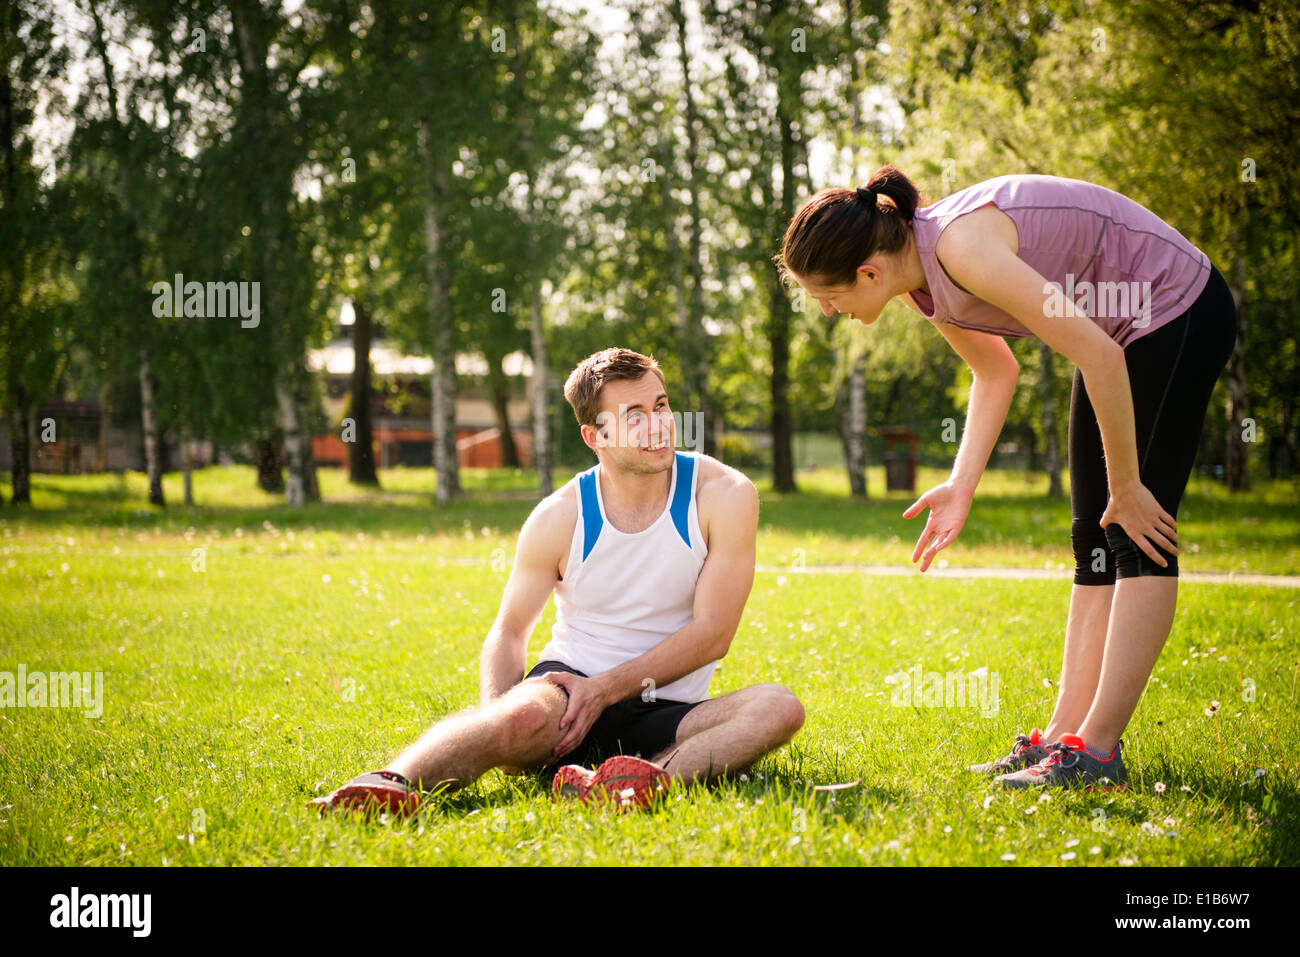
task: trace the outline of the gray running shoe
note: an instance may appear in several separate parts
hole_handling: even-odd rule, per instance
[[[993,780],[1009,788],[1060,787],[1082,787],[1088,789],[1106,789],[1126,787],[1128,776],[1122,758],[1122,742],[1117,744],[1110,756],[1103,760],[1095,757],[1085,750],[1082,739],[1075,735],[1062,735],[1061,741],[1048,745],[1049,755],[1035,765],[1013,773],[1000,775]]]
[[[1036,764],[1048,756],[1047,746],[1041,739],[1040,729],[1033,729],[1030,735],[1017,734],[1010,753],[1005,756],[989,762],[970,766],[969,770],[978,773],[996,773],[1000,774],[1014,772]]]

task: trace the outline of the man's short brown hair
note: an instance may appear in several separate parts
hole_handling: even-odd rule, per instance
[[[572,407],[579,424],[596,426],[600,405],[600,393],[607,382],[622,380],[637,380],[652,371],[657,374],[662,384],[665,380],[656,359],[625,348],[611,347],[591,355],[580,362],[567,379],[564,389],[565,397]]]

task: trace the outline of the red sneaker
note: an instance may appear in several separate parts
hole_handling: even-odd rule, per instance
[[[591,786],[591,782],[596,772],[578,765],[567,765],[561,767],[554,776],[552,787],[553,798],[557,801],[563,797],[585,801]]]
[[[644,809],[668,790],[672,779],[664,769],[652,762],[632,756],[619,755],[606,760],[595,772],[576,765],[568,765],[560,768],[553,779],[552,794],[557,800],[562,796],[573,797],[590,804],[610,802],[619,810],[634,808]]]
[[[402,775],[389,771],[381,770],[361,775],[329,795],[313,799],[307,806],[317,808],[322,816],[332,811],[371,813],[385,812],[400,816],[412,815],[421,805],[421,796]]]
[[[671,783],[671,777],[662,767],[647,760],[632,756],[620,755],[608,759],[600,766],[592,777],[588,792],[588,799],[613,801],[620,810],[631,808],[647,808],[657,798],[665,794]]]

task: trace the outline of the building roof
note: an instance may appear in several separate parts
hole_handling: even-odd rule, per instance
[[[430,376],[435,366],[432,357],[420,355],[407,355],[381,342],[371,345],[370,358],[373,374],[380,376]],[[353,373],[354,353],[352,342],[348,339],[339,339],[322,348],[308,350],[308,366],[313,371],[322,371],[331,376],[349,376]],[[459,353],[456,357],[456,371],[458,375],[483,376],[489,372],[486,357],[476,353]],[[531,357],[523,351],[514,351],[503,358],[502,367],[506,375],[531,378],[533,369]]]

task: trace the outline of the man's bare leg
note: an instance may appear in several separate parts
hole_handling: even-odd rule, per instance
[[[753,686],[704,702],[687,714],[678,727],[676,744],[652,759],[677,780],[688,783],[713,781],[725,774],[735,774],[747,768],[762,756],[790,740],[804,723],[804,710],[796,696],[783,687],[775,684]]]
[[[515,686],[480,709],[464,712],[442,720],[432,726],[385,768],[400,774],[414,785],[427,790],[442,785],[452,789],[466,786],[494,767],[530,767],[544,764],[561,738],[559,723],[568,702],[564,690],[540,678],[533,678]]]

